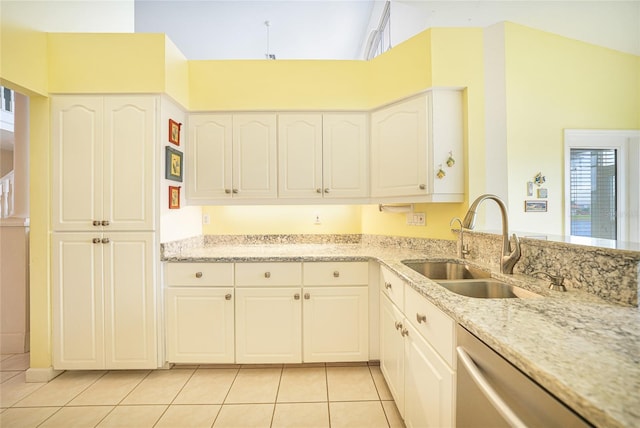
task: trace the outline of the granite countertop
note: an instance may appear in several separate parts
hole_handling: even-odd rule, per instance
[[[571,289],[565,293],[547,290],[548,282],[524,275],[507,275],[492,273],[495,277],[535,292],[543,297],[535,299],[477,299],[454,294],[402,264],[402,259],[437,259],[425,251],[354,244],[287,244],[282,245],[219,245],[192,248],[164,254],[163,261],[186,262],[329,261],[375,260],[388,267],[429,300],[528,375],[596,426],[640,426],[640,312],[638,308],[616,305],[584,292]]]

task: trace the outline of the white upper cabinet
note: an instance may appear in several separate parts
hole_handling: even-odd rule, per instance
[[[462,94],[460,90],[434,89],[427,92],[376,110],[371,115],[371,196],[378,199],[392,201],[408,200],[416,202],[462,202],[464,197],[463,137]]]
[[[232,181],[232,116],[228,114],[208,114],[206,115],[193,115],[189,117],[189,146],[186,150],[187,198],[191,200],[231,197]]]
[[[295,114],[279,114],[278,121],[279,180],[279,198],[307,198],[362,198],[368,196],[368,139],[366,113],[321,113]]]
[[[157,98],[152,96],[57,96],[52,99],[53,185],[53,229],[57,231],[86,231],[109,230],[116,231],[139,230],[153,230],[155,226],[155,183],[156,169],[155,142],[157,126]]]
[[[198,203],[213,201],[237,199],[256,199],[275,198],[277,194],[277,157],[276,134],[276,115],[271,113],[251,114],[194,114],[189,117],[189,146],[186,151],[187,179],[187,198]]]

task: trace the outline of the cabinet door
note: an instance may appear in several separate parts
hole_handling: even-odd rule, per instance
[[[367,121],[365,113],[334,113],[336,114],[323,114],[323,190],[325,198],[367,197],[369,192],[368,186],[369,168]]]
[[[52,112],[52,151],[53,165],[52,226],[55,231],[94,231],[100,229],[93,225],[94,221],[107,220],[103,216],[102,184],[103,180],[103,104],[102,97],[80,96],[61,96],[52,98],[51,106]]]
[[[52,254],[53,290],[53,368],[58,369],[97,369],[104,368],[103,302],[102,274],[103,266],[103,246],[100,242],[100,234],[80,233],[54,233],[52,238],[53,248]],[[98,243],[94,243],[93,239],[98,239]]]
[[[404,323],[408,333],[405,340],[406,351],[405,382],[405,410],[404,419],[407,427],[454,427],[454,373],[418,333],[409,323]]]
[[[283,114],[278,116],[278,140],[279,172],[278,177],[279,197],[290,198],[321,198],[323,190],[322,169],[323,162],[322,155],[323,138],[322,131],[322,114]]]
[[[125,233],[105,233],[102,246],[104,254],[104,324],[106,369],[128,369],[157,368],[157,347],[155,271],[154,233],[143,233],[127,232]]]
[[[166,294],[166,331],[167,361],[177,363],[234,363],[234,313],[233,288],[227,287],[223,288],[203,287],[198,288],[176,287],[168,287]]]
[[[304,339],[303,362],[312,362],[369,361],[368,346],[368,287],[360,287],[304,287],[303,292],[304,303],[303,314],[303,331]]]
[[[228,198],[232,198],[232,116],[227,114],[210,114],[206,115],[193,115],[189,117],[189,145],[186,151],[187,198],[191,200],[200,200]]]
[[[103,218],[109,222],[109,226],[104,230],[144,230],[149,231],[155,229],[155,182],[157,174],[156,167],[156,98],[148,96],[106,96],[104,102],[103,201]]]
[[[236,288],[236,363],[300,363],[302,351],[301,306],[301,288],[270,288]]]
[[[371,197],[422,196],[427,194],[429,187],[427,172],[427,112],[425,96],[422,95],[373,112],[371,116]]]
[[[233,197],[244,198],[275,198],[277,194],[277,173],[276,118],[275,114],[268,114],[237,114],[233,116],[233,184],[232,191]]]
[[[404,385],[405,373],[404,352],[405,354],[403,339],[401,333],[403,326],[403,315],[388,298],[384,294],[380,294],[380,367],[400,414],[404,417],[405,403],[405,394]]]

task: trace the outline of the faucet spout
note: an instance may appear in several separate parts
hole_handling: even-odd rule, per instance
[[[512,274],[514,265],[517,263],[521,255],[520,245],[519,240],[515,233],[513,234],[514,242],[514,248],[512,251],[508,230],[508,217],[506,205],[498,196],[491,194],[483,194],[474,201],[469,208],[462,223],[463,227],[469,229],[473,229],[476,219],[478,206],[484,201],[488,199],[492,200],[498,204],[501,214],[503,242],[503,246],[501,258],[501,273]]]

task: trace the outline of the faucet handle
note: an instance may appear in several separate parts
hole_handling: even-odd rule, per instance
[[[550,280],[550,284],[549,289],[557,291],[567,291],[564,285],[564,277],[559,272],[555,275],[553,275],[543,271],[535,271],[531,273],[532,277],[534,275],[541,274],[545,276]]]

